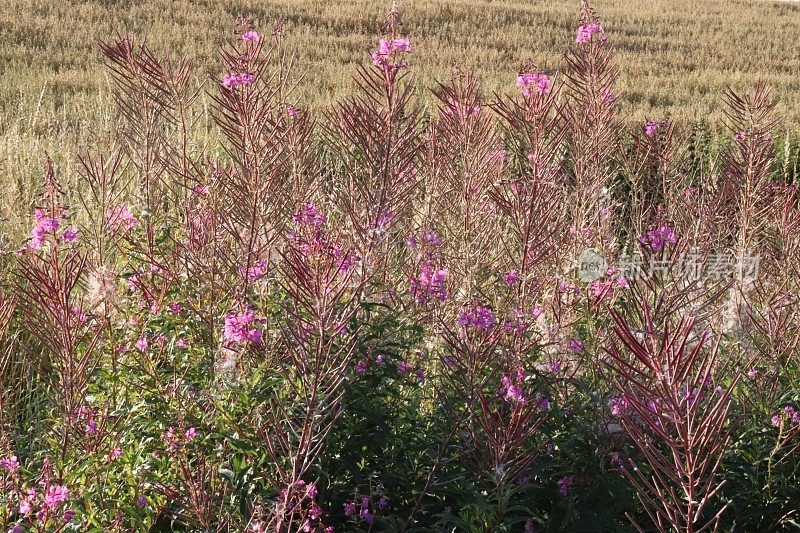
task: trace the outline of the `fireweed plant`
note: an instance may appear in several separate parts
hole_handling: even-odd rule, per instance
[[[31,208],[30,235],[3,256],[0,298],[0,526],[3,531],[663,531],[788,531],[798,527],[800,428],[800,296],[800,197],[776,166],[774,101],[763,83],[750,94],[725,93],[730,140],[718,160],[699,166],[681,140],[681,125],[655,116],[633,132],[621,129],[612,32],[584,2],[561,73],[529,61],[509,73],[507,94],[485,95],[474,75],[458,70],[434,87],[435,108],[418,106],[412,75],[416,46],[394,10],[355,74],[352,95],[318,114],[292,96],[301,78],[283,40],[283,24],[266,33],[242,17],[220,52],[219,69],[202,82],[188,58],[162,59],[131,36],[120,35],[102,44],[119,114],[119,143],[111,154],[87,153],[77,163],[81,186],[69,192],[48,158],[41,197]]]

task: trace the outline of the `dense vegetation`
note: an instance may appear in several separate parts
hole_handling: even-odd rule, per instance
[[[220,65],[210,79],[196,75],[188,58],[167,60],[127,34],[101,43],[117,127],[93,131],[74,168],[47,158],[34,205],[14,204],[27,236],[6,223],[10,251],[2,256],[0,279],[0,526],[3,531],[682,531],[789,531],[798,528],[798,445],[800,441],[800,194],[789,148],[776,139],[779,113],[768,83],[719,93],[726,129],[711,152],[704,132],[683,136],[673,120],[630,118],[621,99],[614,35],[587,4],[563,33],[566,53],[558,70],[531,63],[505,72],[491,94],[465,68],[440,79],[428,100],[412,81],[419,47],[395,10],[360,61],[350,90],[318,113],[296,90],[311,80],[298,77],[283,24],[266,31],[242,17],[219,51]]]
[[[121,31],[147,37],[149,46],[163,57],[186,55],[194,61],[193,83],[203,82],[218,71],[217,44],[231,35],[227,22],[243,12],[265,27],[282,17],[286,22],[286,44],[304,78],[294,95],[317,112],[350,94],[352,74],[373,42],[387,8],[383,0],[345,0],[327,3],[314,0],[101,0],[5,0],[0,3],[0,179],[4,192],[0,199],[0,219],[8,217],[16,234],[25,229],[18,205],[32,205],[43,153],[47,152],[65,172],[64,186],[72,189],[77,159],[88,145],[111,147],[118,137],[118,123],[111,96],[112,85],[97,52],[97,41]],[[800,3],[765,0],[601,0],[598,5],[622,70],[617,85],[621,107],[630,123],[670,119],[686,130],[693,127],[718,131],[725,119],[720,95],[728,85],[745,92],[760,78],[774,90],[783,127],[796,135],[800,128]],[[454,66],[477,74],[487,95],[508,90],[521,63],[530,57],[547,72],[562,72],[567,68],[563,55],[573,29],[578,0],[551,0],[541,1],[418,0],[399,3],[404,13],[404,32],[415,37],[414,87],[422,105],[436,106],[428,88],[437,80],[448,79]],[[719,144],[716,139],[698,146],[715,154]],[[789,147],[796,160],[800,144],[795,138]],[[203,94],[197,108],[202,113],[210,103]],[[213,134],[210,115],[204,119]]]

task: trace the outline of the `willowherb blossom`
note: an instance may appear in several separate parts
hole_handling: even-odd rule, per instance
[[[612,416],[619,416],[628,408],[628,403],[624,396],[617,397],[613,397],[609,399],[608,404],[611,410]]]
[[[482,329],[486,331],[490,331],[496,326],[496,318],[492,309],[486,306],[479,305],[470,310],[465,310],[461,312],[457,320],[457,325],[464,328],[469,328]]]
[[[548,397],[543,395],[542,394],[537,401],[537,408],[544,410],[548,410],[550,407],[550,401]]]
[[[232,74],[226,74],[223,78],[222,85],[228,88],[233,88],[242,85],[250,85],[254,82],[254,77],[251,73],[245,72],[246,73]]]
[[[294,118],[300,113],[300,109],[292,105],[288,105],[290,106],[287,106],[287,114],[290,118]]]
[[[62,238],[66,241],[70,242],[74,242],[78,238],[78,234],[79,230],[76,228],[72,228],[65,230],[62,235]]]
[[[223,334],[224,338],[227,342],[232,344],[249,343],[256,344],[260,343],[263,331],[257,327],[252,327],[263,323],[264,319],[256,316],[252,310],[249,309],[240,313],[229,313],[225,318],[224,330]]]
[[[27,498],[24,498],[20,500],[18,508],[19,513],[23,516],[27,516],[32,512],[33,508],[33,504],[31,500]]]
[[[251,30],[249,30],[242,33],[242,40],[246,42],[259,42],[260,40],[260,36],[257,31]]]
[[[524,392],[522,387],[513,383],[510,377],[504,375],[501,381],[501,395],[503,398],[512,402],[525,403]]]
[[[185,438],[186,442],[191,442],[197,436],[197,432],[196,428],[192,427],[191,427],[186,430],[185,434]]]
[[[13,474],[19,469],[20,464],[16,456],[12,456],[9,458],[4,458],[0,459],[0,468],[1,468]]]
[[[584,349],[584,342],[574,339],[570,339],[567,343],[567,348],[574,353],[582,353]]]
[[[503,280],[509,287],[517,283],[519,276],[518,271],[515,269],[510,271],[504,276]]]
[[[54,509],[64,502],[66,502],[69,496],[69,491],[65,486],[59,485],[48,487],[47,491],[46,491],[43,505],[47,509]]]
[[[551,78],[546,74],[537,71],[518,74],[516,82],[516,86],[521,89],[524,97],[529,98],[535,94],[548,94],[551,90]]]
[[[800,410],[795,409],[794,406],[787,405],[779,412],[774,415],[771,420],[772,425],[776,427],[780,427],[785,419],[786,420],[793,425],[800,425]]]
[[[257,281],[263,277],[267,274],[267,262],[263,259],[259,259],[255,264],[246,269],[246,273],[244,267],[240,268],[239,273],[245,277],[246,277],[249,282],[253,282]]]
[[[109,226],[113,229],[124,227],[124,229],[129,231],[138,225],[139,221],[131,211],[127,205],[119,205],[112,208],[107,209],[105,215]]]
[[[663,226],[650,230],[642,237],[639,240],[641,244],[648,247],[654,251],[662,251],[667,244],[672,245],[677,244],[677,238],[672,229],[668,226]]]
[[[43,210],[37,209],[35,213],[36,221],[37,221],[31,232],[31,241],[28,246],[32,250],[37,250],[41,248],[46,239],[47,235],[54,235],[60,226],[59,219],[45,216]]]
[[[306,203],[301,206],[300,210],[293,215],[292,220],[299,225],[309,225],[318,230],[326,223],[326,215],[321,211],[312,203]]]
[[[417,278],[413,278],[410,282],[410,292],[415,301],[422,304],[429,302],[432,299],[443,301],[448,298],[448,293],[446,287],[446,282],[449,272],[448,268],[436,270],[430,263],[424,262],[420,267],[420,272]]]
[[[350,502],[346,502],[343,506],[344,510],[346,516],[351,517],[355,515],[356,511],[356,507],[354,503]]]
[[[397,364],[397,370],[402,374],[408,374],[411,370],[411,365],[404,361],[402,361]]]
[[[408,63],[405,59],[395,63],[390,62],[390,56],[399,53],[411,53],[411,45],[409,40],[405,38],[399,38],[392,40],[382,38],[379,42],[378,50],[371,53],[373,64],[387,71],[392,71],[407,67]]]
[[[587,24],[583,24],[578,27],[576,34],[576,43],[588,43],[592,41],[593,35],[598,34],[605,34],[604,29],[601,24],[595,23],[589,23]]]
[[[569,476],[570,477],[564,477],[558,480],[557,485],[559,493],[565,496],[570,492],[570,487],[573,481],[573,477]]]

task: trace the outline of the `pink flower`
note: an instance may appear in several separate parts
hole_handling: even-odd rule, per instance
[[[31,241],[28,247],[33,250],[37,250],[41,248],[45,241],[46,236],[49,234],[53,234],[58,230],[60,223],[58,219],[54,218],[46,217],[41,210],[37,209],[36,212],[36,216],[37,222],[31,232]]]
[[[13,456],[7,459],[0,459],[0,468],[1,468],[13,474],[19,469],[20,464],[16,456]]]
[[[392,41],[392,47],[394,51],[406,52],[407,53],[411,52],[411,45],[409,39],[405,38],[400,38]]]
[[[135,344],[136,348],[141,352],[144,352],[148,347],[148,341],[146,337],[140,337]]]
[[[592,38],[595,33],[604,34],[604,29],[600,24],[594,23],[587,24],[583,24],[578,27],[576,35],[576,43],[586,43],[591,42]]]
[[[122,455],[123,452],[120,448],[116,447],[111,451],[111,455],[112,459],[119,459]]]
[[[550,402],[548,397],[546,396],[542,396],[538,399],[537,404],[538,409],[547,410],[550,408]]]
[[[356,511],[356,507],[354,503],[350,502],[346,502],[343,506],[344,507],[344,511],[346,516],[351,517],[355,515]]]
[[[650,230],[642,237],[639,240],[641,244],[647,246],[654,251],[662,251],[667,244],[673,245],[677,243],[677,238],[672,229],[668,226],[661,226],[661,227]]]
[[[579,353],[583,352],[584,348],[583,342],[574,339],[570,339],[567,344],[567,348],[574,353]]]
[[[78,235],[78,229],[76,228],[70,228],[72,229],[65,230],[63,233],[63,238],[66,242],[67,241],[71,242],[76,240]]]
[[[655,135],[658,129],[658,124],[652,120],[648,120],[645,125],[645,134],[649,137],[651,137]]]
[[[457,324],[461,327],[470,327],[487,331],[491,331],[496,324],[496,318],[491,308],[479,305],[470,310],[462,311],[457,320]]]
[[[315,483],[311,483],[307,486],[306,491],[306,496],[310,499],[316,499],[316,498],[318,494],[318,490]]]
[[[292,220],[299,225],[309,225],[318,230],[326,223],[326,215],[313,204],[311,203],[306,203],[301,206],[300,210],[293,215]]]
[[[288,105],[290,106],[287,106],[287,113],[290,118],[294,118],[300,113],[300,109],[292,105]]]
[[[524,397],[523,390],[520,386],[509,385],[507,389],[505,394],[505,398],[511,401],[515,402],[520,403],[524,402]]]
[[[371,55],[374,65],[379,67],[387,71],[392,71],[407,67],[409,63],[404,60],[394,63],[390,63],[389,56],[396,53],[411,53],[411,45],[409,40],[405,38],[401,38],[390,40],[382,38],[379,42],[378,50],[374,51]]]
[[[402,374],[406,374],[410,372],[411,371],[411,367],[407,362],[403,361],[401,361],[397,366],[397,370]]]
[[[426,303],[431,299],[437,299],[444,302],[448,297],[448,293],[446,287],[446,282],[449,272],[447,268],[436,270],[429,262],[424,262],[420,267],[420,272],[418,278],[411,279],[410,286],[410,291],[414,299],[418,303]]]
[[[526,98],[530,98],[533,94],[548,94],[551,90],[551,80],[548,75],[537,71],[524,73],[517,75],[516,86],[522,89],[523,96]]]
[[[188,344],[186,340],[182,337],[176,341],[176,346],[181,349],[183,349],[187,348]]]
[[[256,316],[253,311],[248,309],[248,310],[238,314],[230,313],[225,317],[224,334],[224,339],[230,343],[242,343],[247,342],[255,344],[260,343],[262,336],[262,330],[251,326],[263,323],[264,319]]]
[[[135,503],[138,507],[144,507],[147,505],[147,501],[145,497],[140,495],[136,498]]]
[[[69,490],[64,486],[59,485],[57,486],[50,486],[47,490],[44,501],[44,507],[47,509],[54,509],[69,498]]]
[[[253,30],[245,31],[242,35],[242,40],[246,42],[259,42],[260,40],[260,36],[257,32]]]
[[[22,499],[19,503],[19,513],[24,516],[26,516],[31,513],[32,509],[32,502],[27,499]]]
[[[64,511],[63,516],[63,520],[68,523],[71,522],[74,517],[74,511],[70,508],[69,508]]]
[[[190,427],[185,433],[185,440],[188,442],[192,441],[197,435],[197,431],[195,427]]]
[[[558,480],[557,484],[559,493],[565,496],[569,493],[571,484],[573,480],[573,477],[565,477]]]
[[[109,226],[114,229],[124,226],[126,230],[130,230],[140,222],[137,219],[126,205],[119,205],[115,207],[107,209],[105,213]]]
[[[517,270],[510,270],[504,277],[504,281],[506,285],[511,286],[517,283],[518,279],[519,279]]]
[[[624,396],[618,396],[610,399],[608,403],[611,410],[612,416],[619,416],[627,409],[628,405],[627,401]]]
[[[223,78],[222,84],[227,88],[232,88],[241,85],[249,85],[253,83],[254,79],[253,75],[250,73],[242,73],[238,74],[226,74]]]

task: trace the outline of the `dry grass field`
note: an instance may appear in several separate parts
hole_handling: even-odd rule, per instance
[[[112,142],[115,120],[109,96],[110,80],[100,63],[97,41],[109,38],[117,30],[145,37],[156,50],[176,56],[185,53],[195,60],[197,76],[217,75],[217,47],[230,34],[236,14],[248,15],[262,28],[270,28],[276,19],[285,19],[287,40],[306,76],[296,95],[301,105],[320,108],[347,92],[356,64],[367,60],[366,51],[373,46],[389,2],[370,0],[2,0],[0,7],[0,182],[5,185],[0,216],[15,212],[13,206],[28,200],[32,178],[40,175],[42,154],[49,152],[64,171],[69,171],[77,153],[96,143]],[[629,119],[634,122],[671,117],[683,123],[704,122],[716,128],[722,122],[721,93],[728,84],[741,90],[764,78],[780,101],[778,111],[786,128],[795,131],[800,123],[800,4],[755,0],[597,0],[596,5],[615,49],[621,73],[618,88]],[[485,91],[513,91],[516,69],[529,57],[542,69],[557,72],[564,67],[563,52],[573,43],[578,0],[405,0],[400,2],[405,32],[413,41],[412,67],[421,93],[426,95],[434,79],[446,79],[455,67],[478,72]]]

